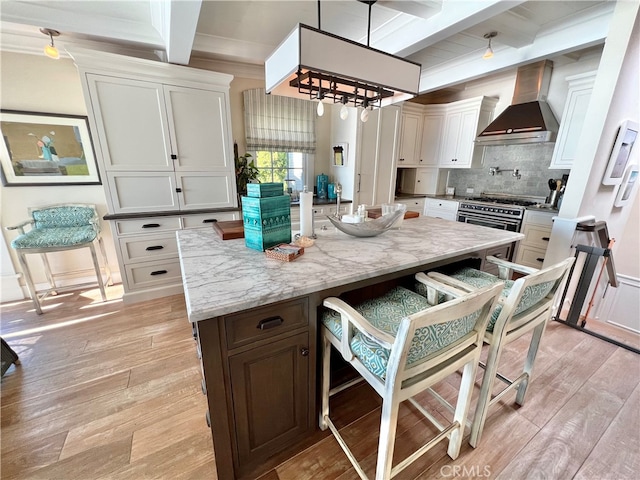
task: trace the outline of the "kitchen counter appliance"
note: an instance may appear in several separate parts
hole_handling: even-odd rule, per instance
[[[525,207],[537,205],[541,202],[535,201],[537,200],[518,197],[504,196],[491,196],[469,197],[460,201],[457,216],[457,221],[466,223],[515,232],[520,232],[524,215]]]

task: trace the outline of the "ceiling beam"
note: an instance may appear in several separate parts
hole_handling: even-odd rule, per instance
[[[468,2],[460,2],[445,0],[439,13],[428,19],[416,18],[403,27],[402,35],[388,36],[382,41],[371,46],[402,57],[406,57],[477,24],[509,10],[524,2],[526,0],[491,0]]]
[[[443,63],[429,69],[422,69],[419,89],[420,93],[429,92],[476,79],[486,75],[492,74],[547,58],[561,55],[604,43],[609,33],[609,22],[615,5],[612,1],[610,5],[605,4],[598,12],[570,26],[562,25],[539,32],[535,42],[522,48],[503,47],[494,49],[495,55],[491,60],[484,60],[478,52],[457,58],[453,61]],[[415,62],[420,60],[414,57]]]
[[[164,40],[165,47],[166,61],[170,63],[188,65],[195,38],[198,20],[203,0],[165,0],[161,2],[151,2],[152,23]]]

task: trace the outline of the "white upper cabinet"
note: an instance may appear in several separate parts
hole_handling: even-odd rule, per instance
[[[575,155],[590,100],[593,87],[597,71],[594,71],[567,77],[566,80],[569,84],[567,97],[550,166],[549,169],[571,169],[574,163]]]
[[[173,171],[169,131],[165,111],[165,102],[162,84],[101,75],[87,75],[93,111],[98,131],[97,138],[103,158],[105,169],[112,171]]]
[[[442,148],[445,120],[445,107],[441,106],[426,106],[426,112],[422,118],[422,136],[421,140],[420,165],[429,167],[438,166],[442,152]]]
[[[486,97],[477,97],[448,104],[445,119],[442,152],[440,156],[439,166],[446,168],[474,168],[481,167],[484,148],[475,146],[475,140],[478,134],[490,123],[497,100]]]
[[[225,153],[231,150],[228,144],[227,119],[228,115],[226,111],[225,95],[219,92],[165,85],[164,89],[171,137],[171,153],[176,156],[175,162],[175,171],[226,171],[234,160]]]
[[[418,166],[420,163],[420,154],[422,127],[422,113],[409,110],[410,106],[405,105],[401,116],[400,141],[397,166],[401,167],[406,166]]]

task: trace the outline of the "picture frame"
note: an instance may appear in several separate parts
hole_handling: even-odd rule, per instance
[[[621,125],[616,137],[602,182],[605,185],[620,185],[623,181],[631,156],[634,146],[638,138],[639,128],[637,123],[631,120],[626,120]]]
[[[332,147],[333,149],[333,156],[332,165],[335,166],[341,166],[339,167],[345,166],[346,162],[348,145],[345,143],[341,143]]]
[[[640,166],[633,164],[627,167],[621,184],[618,190],[614,204],[615,207],[622,207],[628,204],[633,200],[637,189],[640,182],[639,178]]]
[[[101,181],[86,116],[7,110],[0,110],[0,130],[2,137],[0,144],[0,159],[3,186],[44,186],[67,185],[100,185]]]

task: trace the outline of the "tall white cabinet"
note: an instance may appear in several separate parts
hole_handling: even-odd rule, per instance
[[[71,53],[79,70],[100,171],[107,199],[109,214],[106,218],[111,220],[125,294],[125,301],[135,301],[182,292],[182,287],[174,231],[184,228],[211,228],[211,222],[238,218],[231,132],[229,89],[232,76],[220,73],[111,54],[78,51]]]

